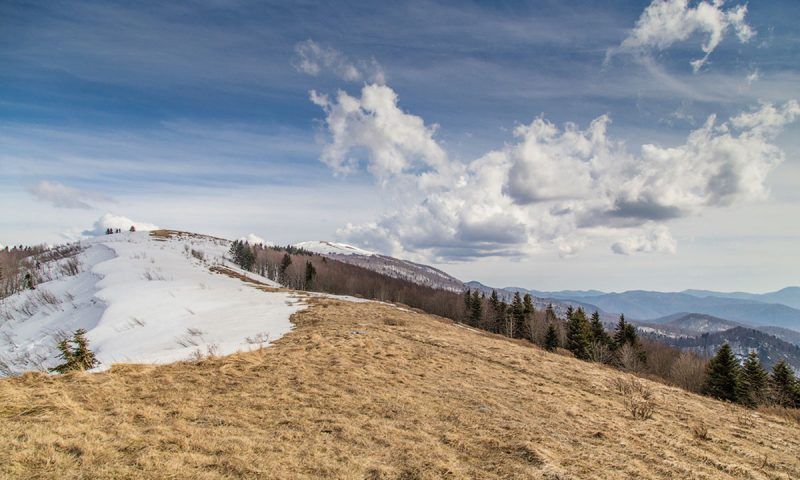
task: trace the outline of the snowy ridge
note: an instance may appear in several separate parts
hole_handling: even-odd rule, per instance
[[[168,363],[211,353],[223,355],[259,347],[277,339],[292,328],[288,317],[305,306],[297,296],[286,292],[263,292],[240,280],[210,272],[210,266],[223,264],[229,241],[197,235],[153,236],[146,232],[126,233],[102,236],[81,242],[84,249],[78,256],[82,268],[77,275],[58,278],[0,301],[0,374],[11,374],[34,369],[46,369],[59,363],[55,346],[58,340],[80,328],[86,329],[90,346],[101,363],[100,369],[121,362],[148,363]],[[274,282],[258,277],[261,283],[277,286]]]
[[[356,247],[348,244],[325,241],[307,241],[294,244],[294,247],[303,249],[311,252],[325,255],[328,254],[351,255],[372,256],[377,254],[373,252]]]
[[[433,267],[364,250],[348,244],[324,241],[309,241],[294,244],[293,246],[337,260],[371,270],[390,277],[401,279],[432,288],[460,292],[464,291],[464,284],[459,280],[444,272]]]

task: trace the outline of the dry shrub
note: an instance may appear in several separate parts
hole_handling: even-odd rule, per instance
[[[52,293],[48,291],[43,289],[38,289],[35,294],[35,298],[40,304],[57,305],[61,303],[61,300],[57,296]]]
[[[607,364],[611,363],[614,357],[613,354],[609,348],[604,342],[595,341],[591,342],[588,350],[589,360],[594,362]]]
[[[762,406],[758,408],[759,413],[760,412],[777,416],[793,421],[800,425],[800,409],[782,407],[780,406]]]
[[[643,372],[645,365],[640,354],[639,350],[629,344],[625,344],[617,350],[617,356],[619,363],[623,370],[634,372]]]
[[[656,405],[652,389],[634,378],[625,379],[623,378],[617,378],[612,381],[612,386],[619,394],[623,396],[623,401],[626,409],[634,419],[641,420],[647,420],[653,417]]]
[[[69,257],[64,263],[60,264],[59,269],[62,276],[72,276],[77,275],[80,271],[80,267],[81,265],[79,261],[76,257]]]
[[[705,380],[706,372],[706,360],[693,353],[687,352],[683,352],[675,361],[670,370],[670,380],[682,388],[697,393],[701,392]]]
[[[711,440],[710,439],[708,427],[703,420],[699,420],[690,425],[691,429],[694,438],[698,440],[705,441]]]
[[[400,319],[395,317],[388,317],[384,318],[384,325],[395,326],[405,326],[406,324],[405,320]]]

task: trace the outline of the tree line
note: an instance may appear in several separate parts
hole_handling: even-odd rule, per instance
[[[741,404],[750,407],[756,407],[764,405],[775,406],[787,408],[800,408],[800,384],[793,371],[784,359],[774,365],[770,373],[764,369],[756,352],[752,350],[741,366],[729,344],[725,343],[709,361],[707,370],[708,374],[703,390],[704,394],[723,400]]]
[[[794,392],[799,388],[790,367],[784,363],[761,383],[755,380],[762,377],[743,374],[753,365],[747,363],[738,369],[728,360],[723,361],[726,354],[724,348],[712,359],[639,336],[635,326],[621,314],[613,330],[606,329],[597,310],[588,317],[582,308],[568,307],[563,318],[559,318],[552,305],[537,309],[530,294],[521,295],[518,291],[509,302],[502,301],[495,290],[488,296],[478,290],[467,289],[461,294],[420,285],[290,246],[282,247],[249,244],[240,240],[231,244],[230,257],[240,268],[257,273],[290,288],[366,298],[393,303],[400,303],[486,331],[535,344],[549,351],[568,351],[575,357],[585,361],[596,362],[672,384],[694,392],[751,406],[770,404],[798,406],[787,398],[798,398]],[[769,394],[755,394],[763,389],[763,385],[771,385]]]

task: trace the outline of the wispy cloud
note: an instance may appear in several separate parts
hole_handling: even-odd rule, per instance
[[[51,181],[43,180],[34,185],[27,190],[37,199],[48,203],[58,208],[68,208],[91,209],[93,203],[105,203],[113,201],[111,198],[99,193],[87,192],[68,186],[56,181]]]
[[[325,73],[331,73],[346,81],[355,82],[364,80],[381,84],[385,82],[385,75],[383,69],[375,59],[355,61],[349,59],[341,52],[333,47],[321,45],[313,40],[309,39],[299,43],[295,47],[295,58],[293,62],[294,67],[299,71],[309,75],[316,76]]]
[[[707,34],[707,40],[700,46],[705,56],[690,62],[695,73],[708,61],[709,56],[718,46],[728,31],[733,30],[741,43],[748,42],[756,33],[746,21],[747,5],[739,5],[727,9],[723,8],[724,1],[716,0],[712,3],[707,1],[701,1],[692,8],[687,0],[653,0],[651,4],[645,9],[629,34],[618,47],[608,50],[606,60],[618,52],[642,54],[652,50],[663,50],[678,42],[685,41],[698,31]]]

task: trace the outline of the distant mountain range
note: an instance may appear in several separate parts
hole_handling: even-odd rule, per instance
[[[761,294],[755,294],[743,292],[731,292],[727,293],[703,290],[685,290],[681,292],[698,297],[710,297],[757,301],[765,303],[773,303],[782,304],[796,309],[800,309],[800,287],[794,286],[792,287],[787,287],[777,291]]]
[[[659,292],[636,290],[619,293],[607,293],[595,290],[581,291],[551,291],[529,290],[521,288],[507,288],[503,291],[517,291],[529,293],[535,297],[555,300],[581,306],[588,310],[597,310],[611,316],[624,313],[628,319],[649,323],[664,323],[667,317],[692,313],[713,316],[737,324],[756,326],[774,326],[800,331],[800,309],[777,301],[782,300],[797,306],[800,301],[800,287],[788,287],[781,290],[764,294],[753,294],[738,292],[730,293],[696,290],[688,290],[681,292]]]
[[[794,286],[763,294],[740,292],[720,292],[705,290],[685,290],[681,292],[660,292],[635,290],[618,293],[595,290],[578,290],[544,291],[514,287],[496,288],[474,281],[465,283],[441,270],[425,265],[375,253],[346,244],[326,241],[299,242],[295,246],[388,275],[435,288],[459,292],[467,288],[476,289],[488,295],[495,289],[502,300],[509,301],[516,292],[532,294],[536,307],[543,308],[551,303],[560,316],[568,306],[580,307],[589,312],[597,310],[605,324],[612,324],[622,312],[630,320],[644,325],[661,324],[660,330],[669,329],[673,332],[696,333],[715,332],[738,326],[753,326],[792,342],[798,340],[791,331],[800,334],[800,287]]]
[[[781,359],[785,359],[796,371],[800,371],[800,346],[789,343],[774,336],[756,329],[739,326],[722,331],[689,337],[677,337],[658,335],[650,335],[664,343],[686,350],[692,350],[700,354],[713,355],[724,343],[728,343],[738,358],[742,360],[752,351],[756,351],[761,361],[766,368],[770,368]]]
[[[646,323],[640,323],[640,329],[656,332],[664,335],[679,336],[691,336],[704,333],[724,331],[735,327],[744,326],[740,323],[705,314],[689,313],[679,313],[659,318]]]

